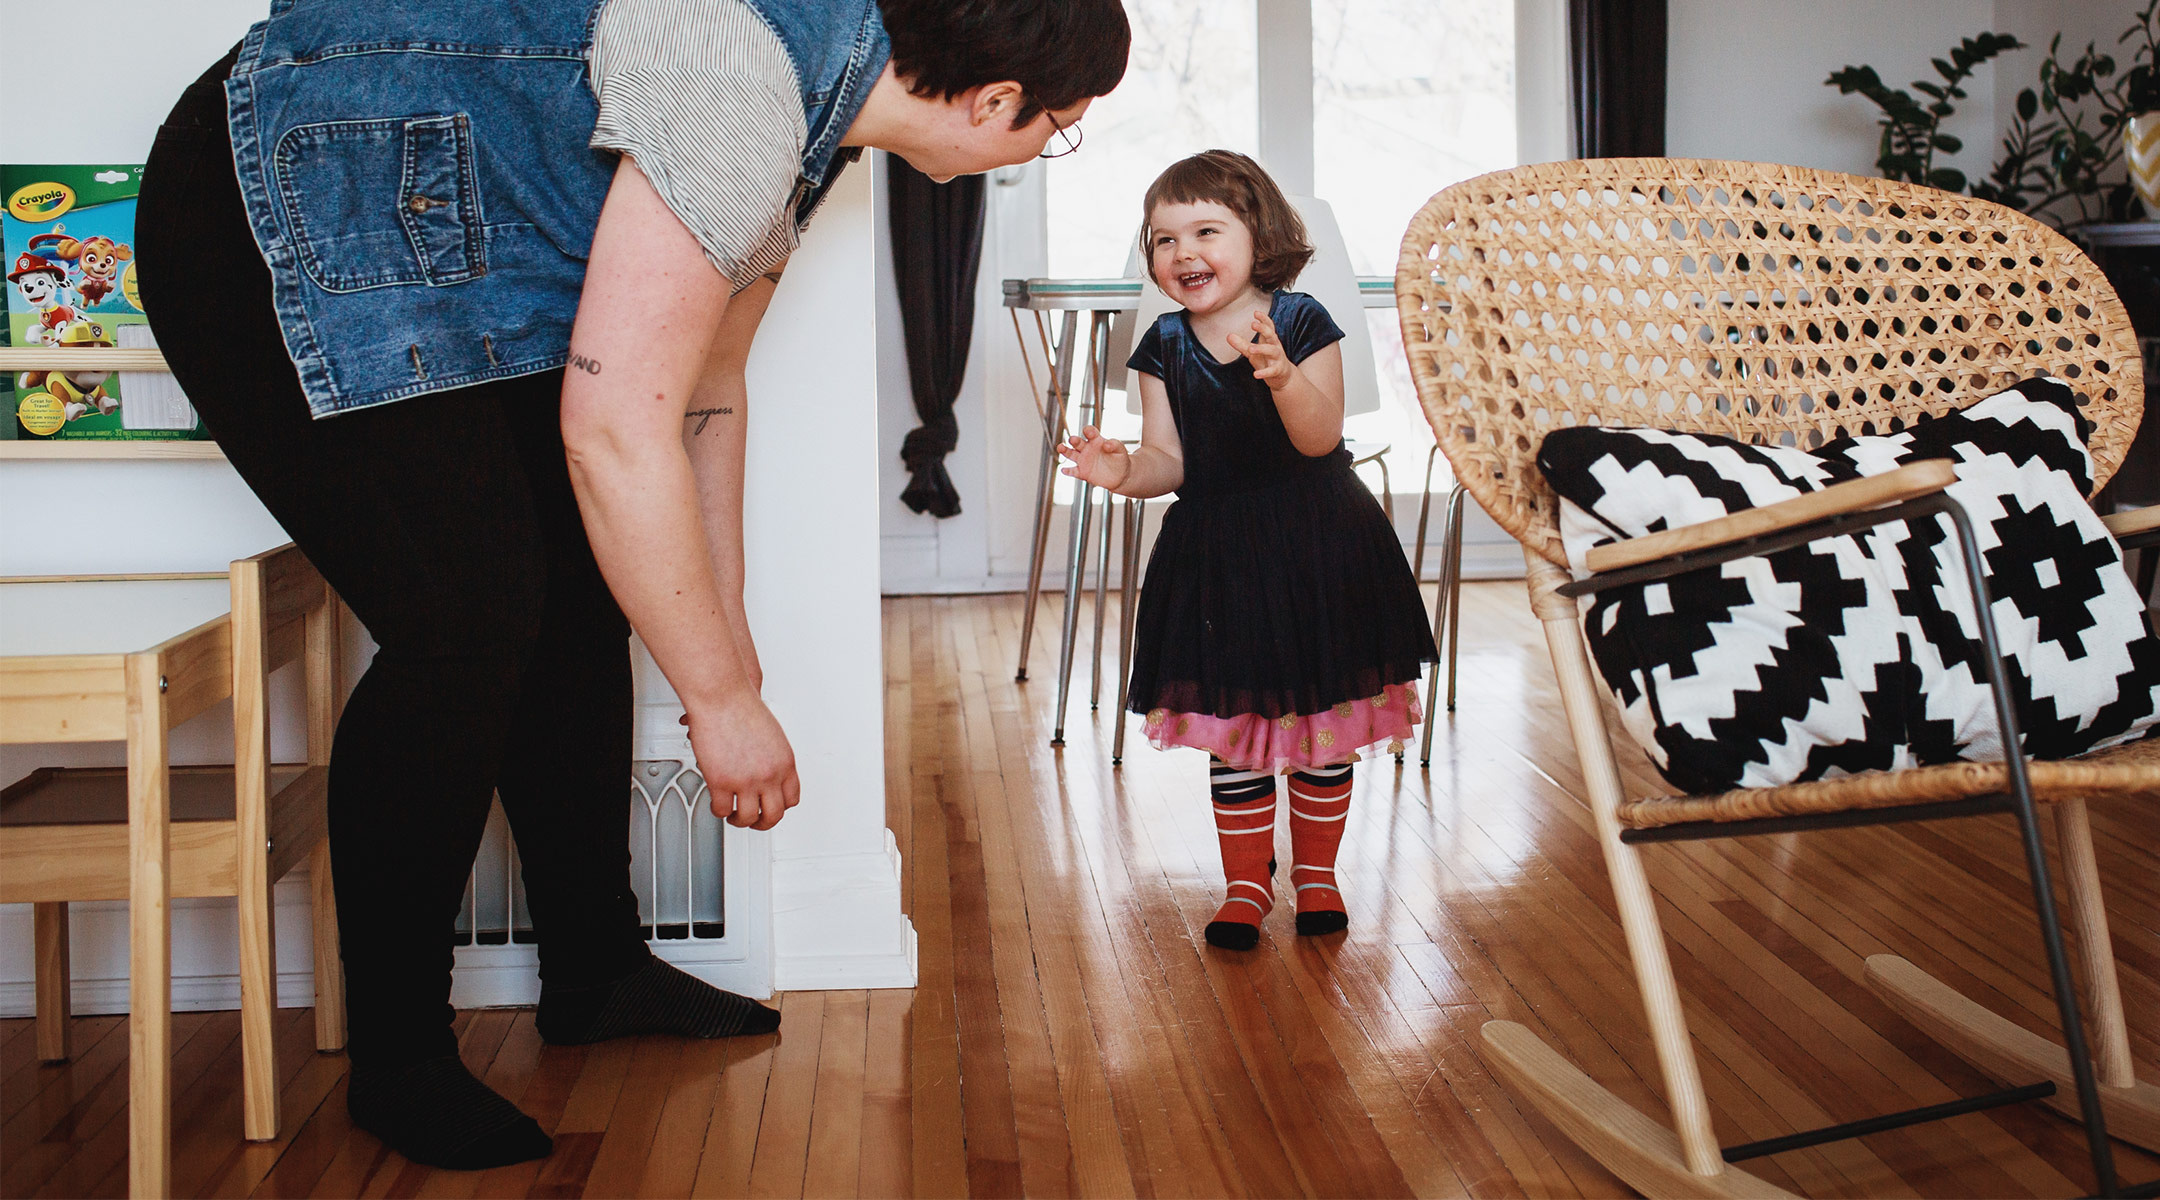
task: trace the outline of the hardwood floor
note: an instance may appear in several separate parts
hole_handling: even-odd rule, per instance
[[[1110,710],[1089,716],[1082,678],[1063,753],[1047,747],[1056,637],[1037,636],[1031,683],[1014,685],[1019,598],[897,598],[885,604],[889,817],[909,863],[908,899],[921,944],[918,990],[788,994],[782,1036],[715,1044],[643,1039],[585,1048],[543,1047],[525,1010],[460,1014],[466,1060],[556,1134],[550,1160],[476,1174],[426,1171],[390,1154],[345,1119],[342,1057],[313,1055],[306,1011],[280,1013],[284,1139],[254,1146],[240,1140],[236,1015],[175,1017],[175,1186],[182,1194],[292,1196],[1069,1195],[1151,1197],[1245,1195],[1604,1196],[1626,1189],[1510,1096],[1479,1058],[1477,1029],[1491,1017],[1522,1021],[1625,1100],[1662,1115],[1661,1087],[1545,656],[1518,583],[1467,587],[1461,710],[1442,715],[1432,772],[1383,760],[1360,766],[1341,862],[1353,927],[1345,937],[1297,939],[1286,904],[1249,955],[1211,950],[1198,935],[1220,899],[1217,857],[1198,752],[1157,753],[1134,734],[1123,769],[1109,767]],[[1860,982],[1866,955],[1894,951],[2018,1023],[2047,1034],[2054,1018],[2010,820],[1980,820],[1658,847],[1647,858],[1721,1137],[1731,1143],[1988,1090],[1994,1085],[1896,1016]],[[2076,1127],[2024,1106],[1774,1157],[1750,1165],[1777,1184],[1817,1196],[2070,1196],[2092,1187]],[[78,1021],[74,1064],[38,1066],[29,1021],[0,1021],[0,1195],[120,1195],[125,1184],[125,1021],[98,1016]],[[2136,1054],[2151,1079],[2160,1063],[2160,838],[2150,805],[2103,805],[2092,813]],[[2160,1175],[2160,1160],[2117,1144],[2127,1180]]]

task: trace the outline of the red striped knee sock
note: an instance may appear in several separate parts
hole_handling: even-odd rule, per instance
[[[1273,907],[1271,880],[1274,869],[1275,783],[1272,775],[1233,768],[1217,759],[1210,766],[1210,789],[1227,886],[1226,899],[1204,931],[1210,945],[1245,951],[1257,944],[1260,923]]]
[[[1296,890],[1296,931],[1302,935],[1333,933],[1347,927],[1347,915],[1336,883],[1335,866],[1346,819],[1353,779],[1351,764],[1295,771],[1289,779],[1291,836],[1293,856],[1292,882]]]

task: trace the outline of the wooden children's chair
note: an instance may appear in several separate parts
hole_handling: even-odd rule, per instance
[[[171,896],[235,896],[238,908],[245,1137],[269,1141],[278,1133],[277,1077],[272,1041],[276,981],[271,888],[291,867],[308,862],[312,887],[317,1046],[332,1051],[344,1046],[343,989],[328,850],[325,802],[328,755],[339,697],[336,598],[298,549],[289,546],[232,563],[229,575],[45,578],[0,584],[0,738],[11,743],[126,741],[127,768],[39,769],[0,793],[0,902],[34,905],[37,1049],[46,1062],[69,1058],[68,902],[127,898],[130,930],[130,1191],[137,1196],[170,1195]],[[307,762],[291,766],[271,765],[266,682],[273,669],[302,660],[307,698]],[[236,767],[173,767],[168,760],[168,732],[229,696],[233,702]]]
[[[2114,473],[2139,426],[2143,382],[2136,338],[2107,279],[2070,242],[2042,223],[2000,206],[1911,185],[1787,166],[1690,160],[1628,159],[1540,163],[1472,179],[1436,194],[1411,221],[1398,264],[1397,293],[1406,349],[1423,406],[1458,481],[1525,548],[1532,608],[1543,624],[1670,1106],[1670,1129],[1633,1108],[1516,1023],[1494,1020],[1482,1029],[1487,1057],[1508,1083],[1621,1179],[1649,1195],[1784,1195],[1731,1162],[1870,1132],[1868,1124],[1841,1125],[1747,1146],[1719,1147],[1641,853],[1645,843],[2009,812],[2018,818],[2065,1044],[2058,1047],[1973,1003],[1900,957],[1870,957],[1866,981],[1904,1016],[1989,1074],[2031,1086],[1976,1099],[1963,1112],[2048,1091],[2047,1103],[2084,1120],[2100,1194],[2118,1194],[2108,1134],[2160,1148],[2160,1091],[2134,1075],[2085,804],[2160,795],[2160,737],[2064,762],[1956,763],[1707,796],[1624,796],[1574,598],[1600,588],[1709,566],[1887,520],[1961,511],[1942,492],[1955,475],[1944,462],[1924,462],[1727,518],[1598,547],[1573,581],[1558,530],[1558,504],[1534,460],[1546,432],[1573,424],[1646,426],[1806,447],[1846,433],[1888,432],[2043,372],[2067,378],[2089,418],[2096,489]],[[2058,924],[2033,802],[2053,804],[2097,1054],[2091,1056]],[[1988,605],[1978,607],[2005,744],[2018,744]],[[2160,537],[2149,509],[2109,521],[2125,545]],[[1888,1129],[1945,1115],[1917,1109],[1871,1123]],[[1984,563],[1964,562],[1975,595],[1985,594]]]

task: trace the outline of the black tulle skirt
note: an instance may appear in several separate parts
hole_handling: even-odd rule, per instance
[[[1387,685],[1413,682],[1436,654],[1423,601],[1402,549],[1378,502],[1345,463],[1330,463],[1259,489],[1180,498],[1167,512],[1148,565],[1138,609],[1128,708],[1143,713],[1158,708],[1223,717],[1256,714],[1269,718],[1319,713],[1345,702],[1374,697]]]

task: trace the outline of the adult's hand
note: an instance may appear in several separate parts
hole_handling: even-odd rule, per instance
[[[686,713],[693,751],[710,793],[712,812],[733,826],[766,830],[773,828],[800,799],[800,787],[792,748],[779,724],[760,697],[743,692],[716,705]]]

